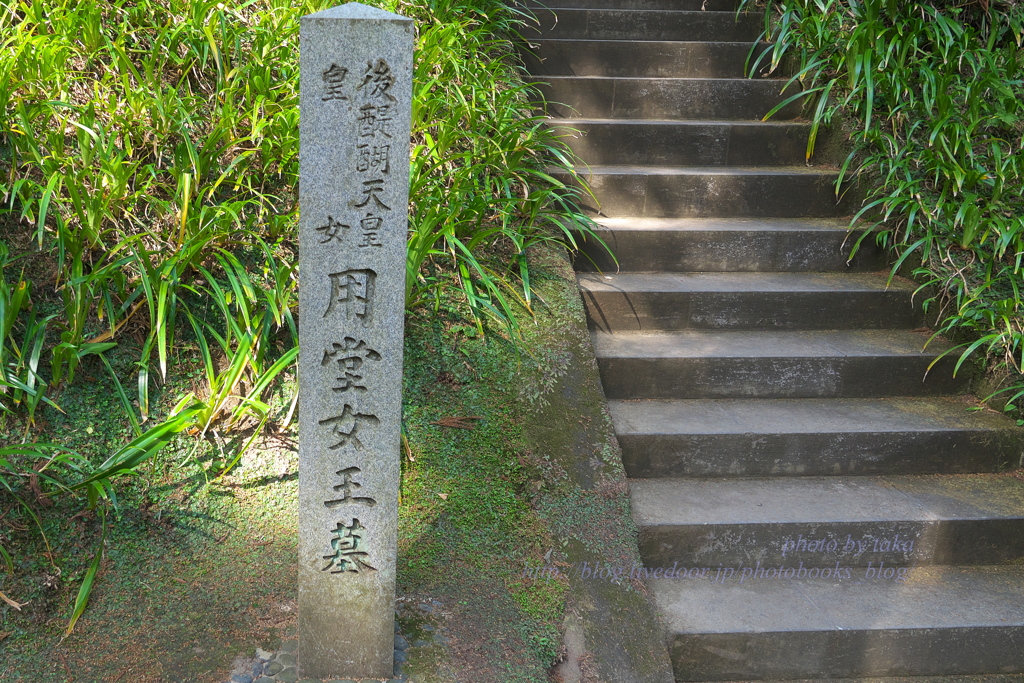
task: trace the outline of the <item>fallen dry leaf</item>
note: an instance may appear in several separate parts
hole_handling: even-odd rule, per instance
[[[454,416],[450,417],[446,417],[432,423],[443,427],[464,429],[469,430],[473,429],[475,425],[467,420],[479,420],[484,418],[481,416],[473,416],[457,417]]]
[[[448,496],[448,494],[444,493],[438,493],[437,495],[443,500],[447,500]]]
[[[0,600],[2,600],[15,609],[20,611],[22,607],[29,603],[19,603],[13,600],[4,594],[5,593],[0,592]],[[3,635],[6,637],[7,633]]]
[[[43,492],[40,487],[38,473],[34,471],[29,474],[29,484],[37,503],[44,507],[52,507],[54,504]]]
[[[85,343],[99,343],[104,342],[114,337],[116,334],[147,301],[142,301],[137,304],[121,322],[117,324],[112,332],[108,330],[89,340]]]

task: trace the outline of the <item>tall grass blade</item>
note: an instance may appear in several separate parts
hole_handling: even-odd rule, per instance
[[[101,537],[92,563],[86,573],[78,592],[72,614],[64,634],[65,638],[71,634],[77,622],[86,609],[102,560],[106,538],[106,510],[100,506],[98,513],[101,519]]]

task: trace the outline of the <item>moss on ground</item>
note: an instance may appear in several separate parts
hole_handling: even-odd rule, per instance
[[[574,279],[563,254],[545,251],[532,254],[537,267],[535,319],[523,314],[523,336],[517,345],[495,331],[481,338],[453,301],[443,299],[436,311],[418,313],[407,320],[404,423],[409,445],[403,452],[399,550],[399,622],[412,643],[407,671],[418,681],[545,681],[561,654],[566,611],[615,604],[631,610],[644,598],[633,586],[575,586],[568,575],[538,579],[523,575],[525,566],[572,563],[582,558],[625,564],[636,560],[623,476],[598,387]],[[0,604],[0,681],[223,681],[236,657],[278,645],[284,630],[294,625],[296,588],[297,433],[272,427],[222,481],[211,480],[246,434],[180,438],[143,469],[142,475],[117,486],[121,516],[110,516],[102,570],[88,608],[71,637],[61,640],[77,589],[100,541],[100,523],[81,500],[61,499],[51,508],[32,501],[53,548],[50,557],[29,516],[9,497],[0,506],[0,541],[15,557],[14,575],[0,575],[0,591],[27,605],[20,611]],[[101,363],[87,358],[80,369],[87,381],[73,384],[59,396],[64,415],[46,407],[34,438],[63,444],[99,460],[130,439],[130,427]],[[197,369],[185,348],[160,396],[164,408],[197,386]],[[25,425],[10,418],[0,429],[0,442],[19,442]],[[115,352],[114,367],[129,377]]]

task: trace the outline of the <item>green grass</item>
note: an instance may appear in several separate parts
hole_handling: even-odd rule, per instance
[[[156,476],[146,465],[179,432],[191,434],[193,458],[207,452],[210,439],[224,441],[220,454],[202,469],[207,480],[224,477],[269,426],[286,430],[296,414],[296,392],[280,394],[297,356],[296,187],[298,176],[298,18],[331,5],[323,2],[181,0],[0,2],[0,223],[10,236],[0,243],[0,419],[17,449],[1,451],[0,488],[32,518],[33,498],[62,499],[95,511],[104,520],[117,511],[118,481],[129,475]],[[535,304],[527,250],[545,242],[573,243],[575,233],[592,225],[571,208],[571,192],[548,171],[571,163],[564,148],[536,115],[511,39],[523,16],[497,0],[410,2],[381,0],[375,4],[417,20],[412,140],[410,225],[406,293],[410,311],[462,306],[477,337],[490,319],[514,335]],[[106,416],[123,415],[122,439],[105,447],[52,445],[54,424],[82,425],[61,415],[87,369],[87,383],[104,377]],[[101,539],[77,602],[83,609],[101,562]],[[169,369],[181,362],[198,371],[188,387],[171,381]],[[441,292],[453,286],[461,298],[448,300]],[[69,628],[83,611],[74,609]]]
[[[411,315],[405,344],[404,419],[409,448],[403,453],[399,538],[400,621],[411,640],[428,634],[423,625],[431,625],[463,648],[426,647],[414,649],[409,670],[449,682],[475,666],[477,681],[547,681],[547,669],[558,653],[568,585],[564,579],[531,581],[521,571],[589,525],[581,542],[611,563],[619,561],[601,543],[618,543],[612,511],[604,497],[580,495],[562,469],[534,453],[556,453],[577,439],[569,433],[539,443],[524,433],[557,388],[550,375],[567,364],[565,334],[586,335],[571,274],[553,270],[549,261],[535,267],[539,304],[536,323],[525,327],[518,346],[500,328],[482,337],[454,289],[442,297],[439,311]],[[101,517],[70,497],[55,497],[53,508],[32,504],[54,550],[50,557],[26,509],[7,504],[0,512],[0,543],[15,549],[13,573],[0,573],[0,591],[28,605],[21,611],[0,607],[0,673],[9,679],[46,683],[66,680],[62,661],[100,681],[130,672],[138,680],[210,681],[224,675],[234,656],[279,644],[283,630],[293,623],[296,586],[297,442],[295,427],[276,424],[250,447],[232,470],[217,480],[229,449],[226,434],[198,442],[181,434],[135,471],[140,475],[117,482],[118,509],[108,513],[106,546],[89,603],[70,636],[62,640],[80,583],[92,566],[103,531]],[[62,394],[63,414],[45,406],[39,415],[62,449],[93,453],[117,448],[135,434],[101,360],[88,356],[79,368],[82,378]],[[178,354],[168,366],[168,381],[154,403],[159,411],[204,375],[202,357]],[[114,349],[110,361],[115,373],[130,369],[131,350]],[[474,416],[471,429],[443,426],[445,418]],[[436,599],[445,615],[421,612],[416,605]],[[288,390],[280,391],[276,415],[286,410]]]
[[[203,430],[222,416],[225,396],[255,384],[273,368],[273,335],[286,335],[286,346],[295,347],[295,249],[297,161],[297,28],[300,15],[327,7],[322,0],[295,5],[274,0],[253,0],[229,7],[213,1],[0,3],[0,70],[5,76],[0,95],[0,168],[6,208],[41,250],[55,255],[61,315],[33,316],[30,282],[17,279],[18,259],[0,253],[0,389],[10,396],[0,407],[27,414],[29,422],[50,391],[72,380],[83,356],[105,352],[121,338],[125,325],[146,324],[146,338],[138,352],[137,403],[141,423],[149,418],[151,389],[163,382],[180,328],[195,333],[199,344],[233,359],[225,372],[206,364],[214,390]],[[409,249],[406,290],[408,307],[437,303],[439,289],[451,282],[461,290],[481,332],[483,318],[492,316],[514,331],[513,304],[533,304],[526,249],[549,239],[573,244],[576,232],[592,225],[572,209],[570,191],[548,171],[571,163],[563,146],[535,114],[510,38],[523,17],[496,0],[470,2],[378,3],[417,19]],[[247,415],[266,416],[257,396],[247,396],[244,408],[226,418],[234,425]],[[218,312],[195,310],[211,297],[218,303]]]
[[[931,295],[923,297],[939,321],[937,333],[954,337],[960,357],[957,368],[972,358],[982,358],[990,368],[1008,375],[1009,411],[1024,393],[1024,307],[1021,296],[1024,255],[1024,115],[1019,104],[1024,98],[1024,7],[1013,2],[907,3],[892,0],[770,0],[765,37],[776,44],[769,58],[774,69],[787,62],[796,65],[793,80],[801,82],[813,128],[807,155],[812,154],[819,126],[850,120],[852,151],[842,167],[839,184],[855,178],[868,195],[857,217],[883,224],[877,238],[895,251],[895,272],[905,265]]]

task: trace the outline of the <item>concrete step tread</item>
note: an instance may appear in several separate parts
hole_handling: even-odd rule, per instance
[[[848,678],[829,678],[827,683],[1017,683],[1024,682],[1024,674],[983,674],[979,675],[920,676],[902,677],[868,677],[852,679]],[[822,683],[820,679],[802,679],[781,681],[781,680],[760,680],[756,683]],[[720,683],[755,683],[752,681],[724,681]]]
[[[784,231],[799,231],[850,232],[850,220],[845,218],[745,218],[741,217],[729,218],[712,217],[700,218],[667,218],[623,217],[611,218],[601,217],[596,220],[599,229],[608,231],[667,232],[735,231],[742,232],[763,231],[767,232]],[[859,233],[859,228],[855,228],[854,232]]]
[[[763,292],[781,293],[864,292],[888,292],[897,291],[911,294],[915,289],[915,285],[901,281],[894,281],[888,285],[886,275],[873,273],[760,272],[705,272],[678,273],[659,272],[655,273],[622,273],[614,274],[582,273],[577,276],[578,285],[586,292],[619,292],[628,293],[651,292],[681,293],[686,292],[731,292],[740,293]]]
[[[749,17],[763,17],[763,12],[737,12],[736,10],[710,9],[647,8],[623,7],[593,7],[551,4],[546,4],[542,9],[556,11],[590,12],[611,13],[643,13],[709,15],[720,17],[732,16]]]
[[[696,40],[690,41],[607,39],[579,38],[531,38],[529,41],[530,45],[541,45],[563,43],[585,44],[606,45],[623,44],[621,45],[640,46],[673,47],[681,44],[708,45],[752,46],[754,41],[706,41]],[[770,43],[760,43],[766,47],[770,47]]]
[[[848,678],[829,678],[827,683],[1017,683],[1024,682],[1024,674],[984,674],[980,675],[921,676],[901,677],[886,677],[882,678],[870,677],[852,679]],[[795,680],[769,680],[757,681],[757,683],[821,683],[820,679],[799,679]],[[751,681],[740,681],[725,681],[720,683],[755,683]]]
[[[799,87],[788,83],[787,79],[749,79],[737,76],[713,78],[654,76],[645,77],[600,75],[576,76],[540,76],[536,80],[538,89],[547,103],[549,115],[569,119],[580,117],[630,119],[634,118],[696,120],[710,119],[760,121],[771,110],[799,91]],[[771,118],[780,119],[800,119],[802,104],[795,101],[789,103]]]
[[[555,0],[559,8],[615,9],[627,6],[635,8],[643,8],[636,5],[646,5],[646,9],[658,9],[663,7],[669,9],[682,9],[689,8],[693,10],[720,11],[736,13],[736,0]],[[514,4],[532,8],[555,9],[552,5],[541,0],[522,0]]]
[[[679,35],[673,40],[651,40],[670,36],[637,34],[638,40],[623,40],[605,36],[585,38],[577,37],[531,39],[522,49],[525,64],[536,79],[542,79],[544,75],[574,76],[599,75],[610,77],[667,77],[742,78],[748,75],[747,66],[751,48],[759,56],[772,48],[769,44],[737,36]],[[758,66],[758,77],[770,77],[766,70],[765,59]]]
[[[864,631],[1024,626],[1024,567],[957,567],[929,566],[909,569],[903,581],[866,578],[864,568],[852,568],[850,579],[748,579],[741,583],[735,578],[724,583],[714,583],[710,580],[656,579],[648,581],[670,634],[726,634],[822,631]]]
[[[838,175],[838,170],[830,167],[786,166],[657,166],[621,165],[596,165],[594,166],[578,166],[574,169],[580,176],[597,175],[648,175],[701,176],[711,175],[728,176],[809,176],[834,177]]]
[[[709,127],[713,126],[732,127],[766,128],[810,128],[810,123],[801,121],[787,120],[752,121],[748,120],[657,119],[650,119],[580,118],[568,119],[549,117],[547,121],[550,125],[561,127],[575,127],[579,125],[649,126],[696,127]]]
[[[625,272],[877,272],[889,267],[884,250],[871,235],[861,238],[871,223],[860,223],[851,231],[849,218],[776,219],[754,218],[618,218],[596,217],[596,231],[601,240],[610,247],[618,260],[613,260],[595,240],[584,240],[583,251],[576,259],[576,268],[581,271],[612,273]],[[850,252],[859,239],[860,245],[853,262],[849,262]]]
[[[672,112],[664,119],[623,118],[548,120],[545,124],[563,140],[587,166],[722,167],[754,167],[758,168],[805,167],[806,148],[809,125],[801,122],[781,121],[761,122],[756,120],[738,121],[709,120],[695,116],[685,119],[679,118],[678,112]]]
[[[684,83],[695,82],[712,84],[718,82],[726,85],[736,83],[752,83],[775,84],[781,87],[789,82],[789,78],[783,77],[761,78],[752,79],[743,77],[677,77],[655,76],[616,76],[594,75],[575,75],[569,76],[553,75],[539,76],[538,81],[548,82],[573,81],[605,81],[609,82],[636,81],[650,84],[655,83],[667,83],[680,82]]]
[[[932,341],[926,351],[923,347],[930,335],[927,331],[920,332],[897,330],[782,331],[781,331],[683,331],[671,332],[624,332],[614,333],[596,332],[592,335],[597,358],[759,358],[882,357],[886,356],[907,357],[933,357],[949,348],[949,344],[939,339]]]
[[[828,477],[724,479],[661,478],[630,480],[630,493],[634,520],[640,527],[705,525],[794,523],[835,524],[867,522],[1014,519],[1024,519],[1024,481],[1008,474],[972,474],[968,475],[893,475],[866,477],[834,476]]]
[[[991,409],[970,410],[979,407],[972,397],[948,397],[910,398],[891,398],[845,399],[714,399],[616,400],[608,401],[617,435],[667,434],[723,435],[738,434],[756,435],[761,434],[878,433],[907,432],[1018,430],[1012,421]]]
[[[628,39],[655,40],[754,42],[763,34],[763,13],[742,13],[685,9],[609,9],[561,8],[557,9],[537,9],[533,11],[534,20],[522,33],[550,38]]]

